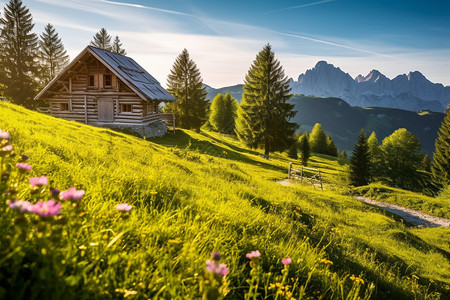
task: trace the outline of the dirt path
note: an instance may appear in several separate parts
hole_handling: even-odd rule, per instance
[[[435,227],[450,227],[450,220],[448,219],[435,217],[415,210],[410,209],[397,205],[377,201],[361,196],[355,196],[354,198],[368,204],[376,206],[386,210],[390,212],[400,216],[407,222],[414,225],[432,228]]]

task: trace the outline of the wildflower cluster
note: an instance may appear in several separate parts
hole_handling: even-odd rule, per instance
[[[218,252],[213,252],[210,259],[206,261],[206,272],[203,280],[200,284],[200,289],[203,294],[203,299],[222,299],[229,291],[228,286],[228,282],[226,276],[229,272],[229,270],[226,264],[220,262],[222,255]]]

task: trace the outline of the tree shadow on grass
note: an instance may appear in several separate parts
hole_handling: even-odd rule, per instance
[[[206,154],[217,157],[250,164],[253,165],[259,165],[264,168],[277,171],[286,172],[287,168],[286,168],[255,160],[241,152],[258,155],[258,152],[240,148],[228,143],[213,137],[206,133],[202,132],[201,134],[217,142],[228,146],[230,149],[214,144],[209,141],[196,139],[185,132],[178,129],[176,134],[169,134],[159,138],[152,138],[150,142],[166,147],[175,147],[183,149],[189,148],[191,150],[202,154]]]

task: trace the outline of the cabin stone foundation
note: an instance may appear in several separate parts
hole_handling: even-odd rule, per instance
[[[168,128],[164,121],[154,122],[149,124],[137,125],[123,125],[113,124],[103,125],[102,127],[110,128],[113,129],[124,132],[130,131],[137,134],[142,137],[148,138],[157,137],[162,137],[168,132]]]

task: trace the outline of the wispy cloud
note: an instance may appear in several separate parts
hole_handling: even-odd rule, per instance
[[[138,4],[119,2],[106,0],[96,0],[99,2],[105,3],[113,5],[125,6],[130,7],[144,9],[151,10],[164,13],[176,15],[181,15],[185,16],[196,17],[195,15],[189,14],[182,12],[171,10],[163,9],[155,7],[142,5]]]
[[[308,3],[300,5],[287,7],[269,11],[264,13],[264,14],[268,14],[276,12],[284,11],[289,10],[303,8],[307,7],[314,6],[330,2],[334,2],[336,0],[320,0],[322,1],[311,2],[313,3]]]
[[[284,36],[296,38],[310,41],[314,42],[328,45],[342,48],[350,50],[364,53],[378,56],[382,56],[389,57],[389,55],[362,48],[347,45],[334,42],[328,41],[322,39],[309,37],[301,35],[288,33],[279,32],[275,32],[277,33]]]

